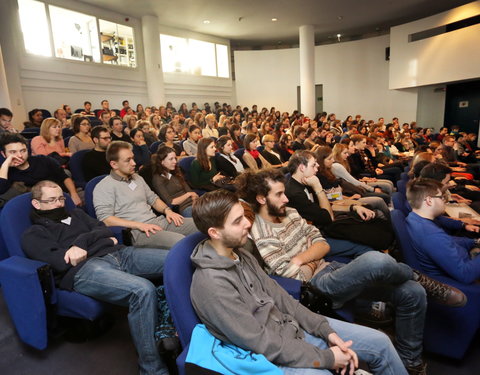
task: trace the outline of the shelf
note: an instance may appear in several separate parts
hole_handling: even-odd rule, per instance
[[[103,42],[107,42],[111,40],[112,38],[113,40],[113,35],[103,34],[101,36],[101,41]]]
[[[103,56],[103,61],[116,61],[118,58],[118,56],[104,55]]]

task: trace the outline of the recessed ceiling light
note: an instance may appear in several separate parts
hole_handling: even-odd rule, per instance
[[[206,24],[210,24],[210,20],[204,20],[203,23]]]
[[[342,35],[340,33],[336,35],[338,39],[339,38],[342,36]]]
[[[343,18],[343,16],[338,16],[337,18],[338,20],[342,20]]]
[[[274,22],[278,21],[278,19],[274,17],[274,18],[271,19],[272,22]]]

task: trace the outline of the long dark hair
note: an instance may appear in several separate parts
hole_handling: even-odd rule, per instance
[[[168,170],[163,166],[162,161],[172,152],[176,155],[175,149],[164,145],[161,145],[158,149],[156,153],[152,157],[152,170],[153,174],[157,174],[164,175],[169,173],[178,178],[182,184],[182,185],[187,186],[182,172],[178,164],[176,166],[174,170]]]
[[[328,146],[322,146],[318,147],[315,153],[316,159],[317,157],[317,162],[319,165],[318,169],[318,173],[322,175],[328,179],[330,181],[335,181],[336,179],[335,175],[332,173],[331,169],[327,169],[325,166],[324,160],[329,156],[332,154],[332,149]]]
[[[210,144],[214,142],[215,141],[211,138],[203,138],[199,140],[197,150],[197,159],[199,163],[201,168],[206,171],[210,171],[211,168],[210,163],[209,157],[207,156],[206,149]]]

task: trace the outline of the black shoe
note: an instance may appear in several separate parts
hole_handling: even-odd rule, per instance
[[[448,306],[453,307],[463,307],[467,302],[467,298],[463,292],[456,288],[431,278],[415,270],[414,271],[414,279],[423,286],[428,296],[435,300],[437,303]]]
[[[393,324],[393,310],[384,302],[372,302],[368,307],[359,309],[355,311],[355,322],[366,325],[373,328],[384,327]]]
[[[422,362],[422,363],[416,366],[410,367],[406,367],[406,369],[409,375],[427,375],[427,374],[426,370],[427,366],[426,362]]]

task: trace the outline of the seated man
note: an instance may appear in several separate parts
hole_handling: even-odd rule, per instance
[[[106,158],[112,168],[110,174],[97,184],[93,193],[93,201],[97,217],[108,226],[123,226],[131,229],[133,245],[140,247],[156,247],[169,249],[186,235],[192,234],[197,231],[192,219],[184,217],[176,213],[161,200],[148,186],[142,177],[135,173],[135,163],[131,144],[120,141],[114,141],[107,147]],[[163,215],[158,216],[153,212],[152,208]]]
[[[442,183],[431,179],[421,179],[410,182],[407,189],[407,197],[412,209],[406,220],[407,228],[423,271],[432,276],[447,276],[466,284],[473,283],[480,278],[480,257],[476,256],[480,253],[480,239],[473,239],[449,235],[444,229],[452,229],[441,225],[449,222],[435,220],[445,212],[445,206],[443,188]],[[480,227],[472,225],[466,225],[467,229],[478,232]]]
[[[24,185],[24,191],[30,188],[38,182],[47,179],[55,182],[62,187],[63,190],[69,193],[73,201],[77,205],[81,205],[82,201],[77,192],[74,182],[65,172],[55,160],[47,156],[41,155],[28,157],[27,142],[24,137],[19,134],[5,133],[0,136],[0,148],[2,156],[5,158],[0,168],[0,194],[6,193],[16,183],[20,183]]]
[[[87,152],[84,156],[82,162],[82,169],[85,177],[85,181],[89,181],[95,177],[107,174],[110,172],[110,166],[106,159],[106,150],[112,139],[108,129],[102,126],[97,126],[92,129],[91,134],[92,139],[95,145],[94,149]]]
[[[426,302],[425,290],[441,303],[454,306],[463,306],[466,302],[466,297],[462,292],[422,275],[384,253],[373,251],[360,255],[348,264],[335,262],[329,263],[322,259],[331,249],[317,228],[306,223],[295,209],[287,207],[288,199],[285,194],[284,176],[278,171],[270,169],[253,174],[241,181],[239,193],[252,207],[256,214],[250,234],[267,266],[268,273],[309,282],[332,300],[334,308],[339,308],[346,302],[358,296],[377,301],[391,302],[395,309],[396,344],[400,357],[410,374],[425,374],[425,365],[421,359]]]
[[[191,300],[197,315],[211,333],[220,340],[263,355],[286,374],[331,374],[327,369],[341,370],[350,365],[351,373],[358,364],[357,356],[366,362],[374,374],[393,375],[406,375],[405,368],[388,338],[384,334],[372,329],[324,317],[311,312],[290,296],[274,281],[264,273],[253,256],[241,247],[246,243],[251,223],[245,218],[243,208],[235,194],[223,190],[218,190],[201,196],[193,205],[193,217],[198,228],[210,237],[198,245],[190,257],[196,268],[191,284]]]
[[[14,128],[14,127],[12,123],[13,113],[7,108],[0,108],[0,135],[3,133],[7,132],[12,133],[18,133],[18,130]]]
[[[154,333],[157,325],[157,290],[152,282],[143,277],[158,278],[162,276],[164,261],[167,254],[167,250],[151,249],[139,249],[120,245],[109,229],[102,223],[90,217],[79,208],[69,212],[65,209],[65,198],[59,185],[51,181],[41,181],[32,188],[32,204],[34,208],[31,216],[34,224],[22,236],[22,247],[28,257],[48,263],[52,267],[56,285],[63,289],[76,291],[102,301],[128,307],[129,311],[128,317],[131,333],[139,358],[140,374],[168,374],[168,370],[157,352]]]
[[[316,175],[318,171],[318,164],[313,153],[305,150],[297,151],[290,159],[288,166],[291,176],[285,184],[285,194],[288,198],[288,205],[296,209],[303,218],[311,222],[320,230],[328,232],[328,228],[335,220],[331,205],[328,199],[325,191]],[[356,256],[366,252],[374,250],[370,247],[352,242],[353,238],[348,237],[343,239],[333,238],[327,236],[325,239],[330,246],[330,254],[342,256]],[[375,216],[375,212],[368,209],[360,205],[356,205],[351,208],[353,211],[357,212],[360,217],[366,220]]]

